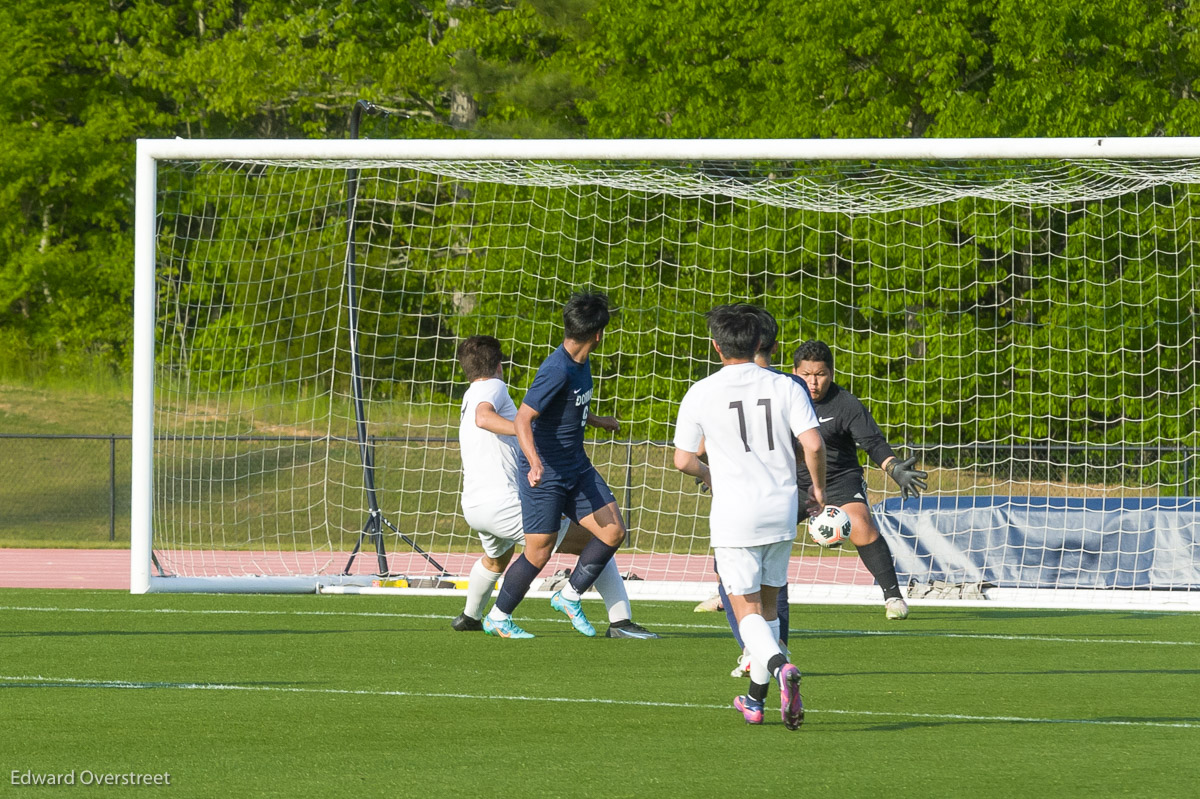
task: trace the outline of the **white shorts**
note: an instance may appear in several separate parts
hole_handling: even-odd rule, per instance
[[[762,586],[780,587],[787,584],[787,576],[793,541],[788,540],[769,544],[746,547],[714,547],[717,571],[728,594],[742,596],[753,594],[760,591]]]
[[[524,535],[521,506],[519,500],[514,496],[513,501],[492,505],[469,507],[463,507],[464,518],[469,526],[478,533],[485,553],[490,559],[496,559],[508,552],[517,544],[524,544]],[[563,516],[555,548],[563,541],[571,520]]]

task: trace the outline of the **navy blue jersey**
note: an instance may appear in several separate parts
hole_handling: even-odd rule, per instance
[[[833,382],[824,397],[814,404],[820,426],[819,430],[826,447],[827,463],[827,485],[845,475],[854,474],[861,480],[863,473],[857,453],[860,446],[877,466],[895,454],[870,413],[859,399]],[[812,481],[803,462],[798,461],[798,482],[803,489],[809,487]]]
[[[590,465],[583,443],[589,405],[593,390],[593,384],[589,361],[579,364],[572,359],[563,346],[559,347],[544,360],[523,400],[523,404],[540,414],[532,422],[534,444],[543,464],[546,476],[570,478],[585,471]],[[519,467],[523,473],[528,473],[529,465],[522,451],[519,458]]]

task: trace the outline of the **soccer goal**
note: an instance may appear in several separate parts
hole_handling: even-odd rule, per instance
[[[620,433],[590,438],[590,454],[622,505],[630,534],[617,559],[633,596],[704,599],[716,589],[707,529],[708,496],[672,468],[672,428],[679,400],[691,383],[718,368],[702,316],[714,304],[745,300],[768,308],[780,321],[780,369],[801,341],[822,338],[835,352],[836,381],[864,400],[899,454],[915,454],[930,476],[927,495],[905,502],[876,467],[867,468],[869,499],[912,600],[1052,607],[1200,607],[1197,447],[1200,443],[1200,139],[798,141],[146,140],[138,142],[132,591],[314,591],[346,586],[447,590],[460,585],[480,547],[459,511],[458,403],[465,388],[453,354],[463,337],[487,332],[504,342],[507,379],[518,403],[542,358],[561,342],[560,306],[574,289],[602,289],[620,310],[592,362],[597,412],[621,419]],[[791,596],[797,601],[878,602],[882,596],[852,550],[822,550],[801,536],[794,549]]]

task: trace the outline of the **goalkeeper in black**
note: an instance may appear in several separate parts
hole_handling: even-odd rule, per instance
[[[870,512],[863,469],[858,460],[857,450],[861,447],[876,464],[897,483],[903,499],[918,497],[926,487],[927,473],[914,468],[915,456],[900,461],[869,411],[859,399],[834,382],[834,361],[832,351],[824,342],[814,340],[802,343],[793,354],[793,374],[803,380],[809,388],[827,454],[826,503],[841,507],[852,520],[850,538],[863,562],[883,591],[887,619],[905,619],[909,609],[901,593],[890,548],[879,532]],[[812,481],[803,463],[798,462],[798,483],[802,492],[807,490]]]

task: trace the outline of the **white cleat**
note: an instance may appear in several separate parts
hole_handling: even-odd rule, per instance
[[[750,670],[751,657],[748,651],[744,650],[741,656],[739,656],[736,667],[730,672],[730,676],[736,678],[745,678],[749,676]]]
[[[899,597],[892,597],[885,600],[885,617],[890,620],[902,620],[907,618],[909,611],[908,606],[904,599]]]

